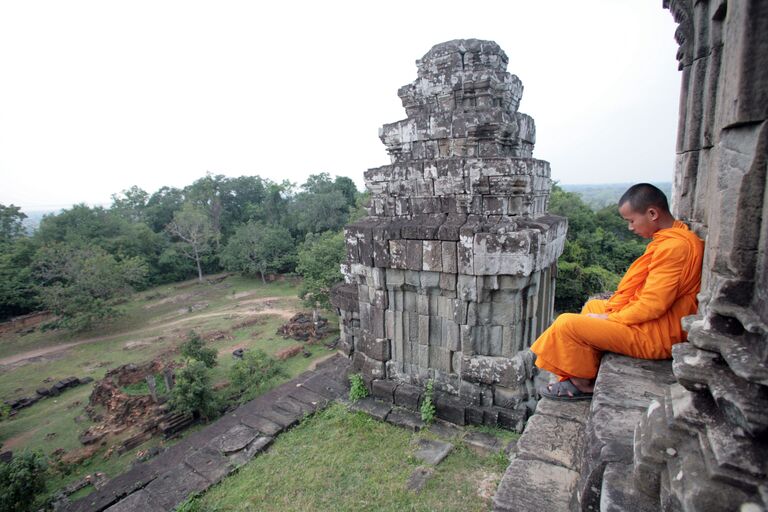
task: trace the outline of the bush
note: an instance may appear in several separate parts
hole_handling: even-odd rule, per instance
[[[435,421],[436,412],[433,400],[433,388],[434,384],[432,380],[429,380],[426,385],[426,390],[420,408],[421,418],[425,423],[430,424]]]
[[[363,380],[362,376],[359,374],[350,374],[349,379],[350,383],[349,400],[353,402],[368,396],[368,391]]]
[[[0,511],[14,511],[23,512],[36,509],[35,503],[36,499],[45,488],[45,475],[47,471],[47,464],[43,455],[35,452],[24,452],[16,456],[8,463],[0,463]]]
[[[281,376],[287,376],[287,374],[278,361],[271,357],[261,350],[247,350],[241,359],[234,364],[230,371],[230,380],[232,385],[242,394],[241,401],[247,401],[258,395],[265,385],[274,378]]]
[[[616,290],[619,280],[619,276],[601,267],[595,266],[583,267],[576,263],[560,260],[558,264],[558,273],[555,303],[555,310],[559,312],[579,312],[589,296],[599,293]]]
[[[213,368],[217,363],[217,350],[210,348],[206,348],[204,340],[195,332],[191,331],[188,336],[188,340],[181,345],[180,349],[182,356],[189,360],[202,362],[207,368]]]
[[[176,383],[172,391],[170,404],[173,409],[180,412],[188,412],[199,416],[207,420],[213,419],[218,414],[219,406],[218,401],[213,391],[209,370],[202,361],[193,360],[176,375]]]

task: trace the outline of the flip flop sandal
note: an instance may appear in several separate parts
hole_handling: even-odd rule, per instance
[[[549,399],[555,400],[566,401],[589,400],[593,398],[593,393],[583,392],[578,389],[570,380],[566,380],[550,384],[547,386],[538,390],[540,395]]]

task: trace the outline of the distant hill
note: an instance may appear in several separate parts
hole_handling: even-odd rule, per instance
[[[584,202],[588,204],[593,210],[598,210],[607,206],[616,205],[621,195],[634,183],[612,183],[608,184],[597,184],[579,185],[557,184],[565,191],[579,194]],[[658,186],[666,195],[669,200],[671,197],[672,182],[656,182],[652,185]]]

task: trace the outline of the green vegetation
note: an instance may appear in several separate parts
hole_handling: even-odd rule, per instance
[[[0,462],[0,511],[12,511],[21,512],[36,510],[36,506],[38,495],[45,487],[45,477],[47,470],[47,462],[41,453],[26,451],[17,455],[8,463]]]
[[[620,278],[632,262],[645,251],[646,241],[628,231],[626,223],[620,216],[616,205],[607,206],[597,211],[592,210],[577,193],[567,192],[555,184],[550,199],[550,212],[568,218],[569,226],[564,252],[558,262],[558,274],[555,301],[555,309],[559,312],[580,310],[587,298],[591,295],[615,290]]]
[[[417,493],[407,490],[405,482],[418,465],[414,452],[413,441],[421,437],[433,438],[427,430],[416,434],[373,419],[362,413],[348,412],[343,405],[335,404],[278,437],[268,450],[200,497],[190,501],[185,508],[188,512],[228,512],[254,510],[275,511],[335,510],[340,511],[374,510],[393,511],[484,511],[490,509],[490,500],[506,467],[503,455],[478,456],[459,442],[449,456],[439,465],[422,490]],[[504,432],[502,440],[510,441],[512,435]]]
[[[22,225],[27,216],[15,205],[0,205],[0,319],[40,310],[49,310],[59,317],[59,326],[77,331],[111,323],[119,309],[115,306],[135,290],[196,277],[202,285],[205,275],[227,270],[250,276],[259,275],[264,283],[270,275],[297,272],[297,246],[320,260],[313,266],[305,260],[298,273],[308,272],[308,287],[303,293],[312,293],[324,305],[329,281],[342,279],[338,269],[344,250],[329,251],[326,239],[333,239],[333,249],[343,246],[341,230],[352,214],[359,215],[361,196],[350,179],[322,173],[312,175],[298,189],[290,182],[277,183],[255,176],[228,177],[210,174],[181,189],[164,187],[151,194],[135,186],[113,196],[111,208],[93,207],[81,204],[44,217],[34,233],[28,234]]]
[[[349,396],[349,400],[353,402],[359,400],[368,396],[368,390],[365,385],[364,381],[361,374],[350,374],[349,377],[350,385]]]
[[[206,420],[210,420],[218,416],[220,406],[211,384],[211,378],[208,367],[202,361],[192,360],[176,374],[176,382],[171,394],[170,406],[176,411],[192,413]]]
[[[189,361],[198,361],[204,364],[205,368],[212,368],[217,365],[217,351],[212,348],[205,347],[205,342],[200,335],[193,331],[190,331],[187,341],[180,346],[181,355]]]
[[[240,276],[213,276],[210,283],[198,284],[196,280],[160,286],[137,293],[129,300],[115,306],[121,314],[105,323],[77,333],[63,330],[7,332],[0,334],[0,400],[35,395],[35,390],[69,376],[102,378],[106,371],[127,363],[143,363],[157,358],[182,363],[181,345],[188,341],[188,332],[193,331],[206,341],[204,347],[217,353],[217,366],[207,370],[208,383],[217,401],[227,403],[239,398],[237,386],[230,383],[232,368],[240,362],[230,355],[235,348],[244,348],[246,354],[260,351],[274,362],[274,353],[297,343],[283,338],[275,332],[289,318],[302,309],[297,293],[301,281],[294,278],[286,278],[263,284],[260,279]],[[103,472],[112,477],[128,469],[139,454],[154,446],[168,447],[176,441],[154,438],[135,448],[119,454],[113,449],[136,432],[130,428],[106,438],[107,446],[97,447],[95,452],[79,443],[78,436],[94,424],[85,412],[93,384],[70,389],[55,397],[47,398],[0,421],[0,441],[4,449],[19,453],[28,447],[40,450],[51,460],[47,489],[40,493],[43,500],[59,489],[96,472]],[[315,361],[331,354],[321,343],[306,346],[309,357],[297,357],[275,362],[275,376],[263,382],[252,394],[262,393],[303,372]],[[149,395],[146,381],[121,388],[129,395]],[[156,376],[158,395],[167,394],[162,373]],[[93,489],[88,486],[76,495],[83,496]],[[338,320],[329,315],[331,325]],[[7,362],[18,357],[16,364]]]
[[[309,306],[319,303],[323,307],[330,307],[329,294],[331,287],[343,279],[339,267],[345,255],[344,237],[342,232],[336,233],[329,231],[324,233],[315,235],[308,235],[298,254],[298,260],[297,271],[304,277],[303,286],[299,294]]]
[[[586,204],[595,211],[600,210],[606,207],[616,207],[619,199],[623,194],[633,183],[614,183],[612,184],[600,184],[574,185],[560,184],[559,186],[567,192],[572,192],[578,194],[582,200]],[[658,183],[652,183],[665,193],[668,199],[671,198],[671,192],[672,184],[669,182],[662,182]]]
[[[433,388],[434,384],[431,379],[427,381],[425,392],[420,408],[421,420],[428,424],[434,423],[436,412],[433,400]]]
[[[287,373],[276,359],[266,354],[263,350],[256,349],[244,353],[243,357],[232,366],[229,372],[231,384],[240,396],[240,402],[249,401],[260,394],[268,384],[278,377],[287,377]]]

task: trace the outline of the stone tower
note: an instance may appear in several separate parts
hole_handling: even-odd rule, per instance
[[[434,380],[438,415],[458,423],[471,422],[521,427],[533,397],[531,353],[527,349],[552,319],[556,262],[564,247],[566,219],[546,214],[551,186],[549,163],[531,157],[536,136],[533,118],[517,111],[523,89],[520,79],[506,71],[508,57],[495,42],[470,39],[436,44],[417,64],[418,78],[398,91],[408,118],[382,126],[379,132],[392,163],[365,172],[366,187],[371,193],[369,216],[346,227],[347,261],[342,267],[347,284],[335,288],[332,300],[342,316],[342,344],[374,394],[381,393],[406,406],[415,406],[426,380]]]

